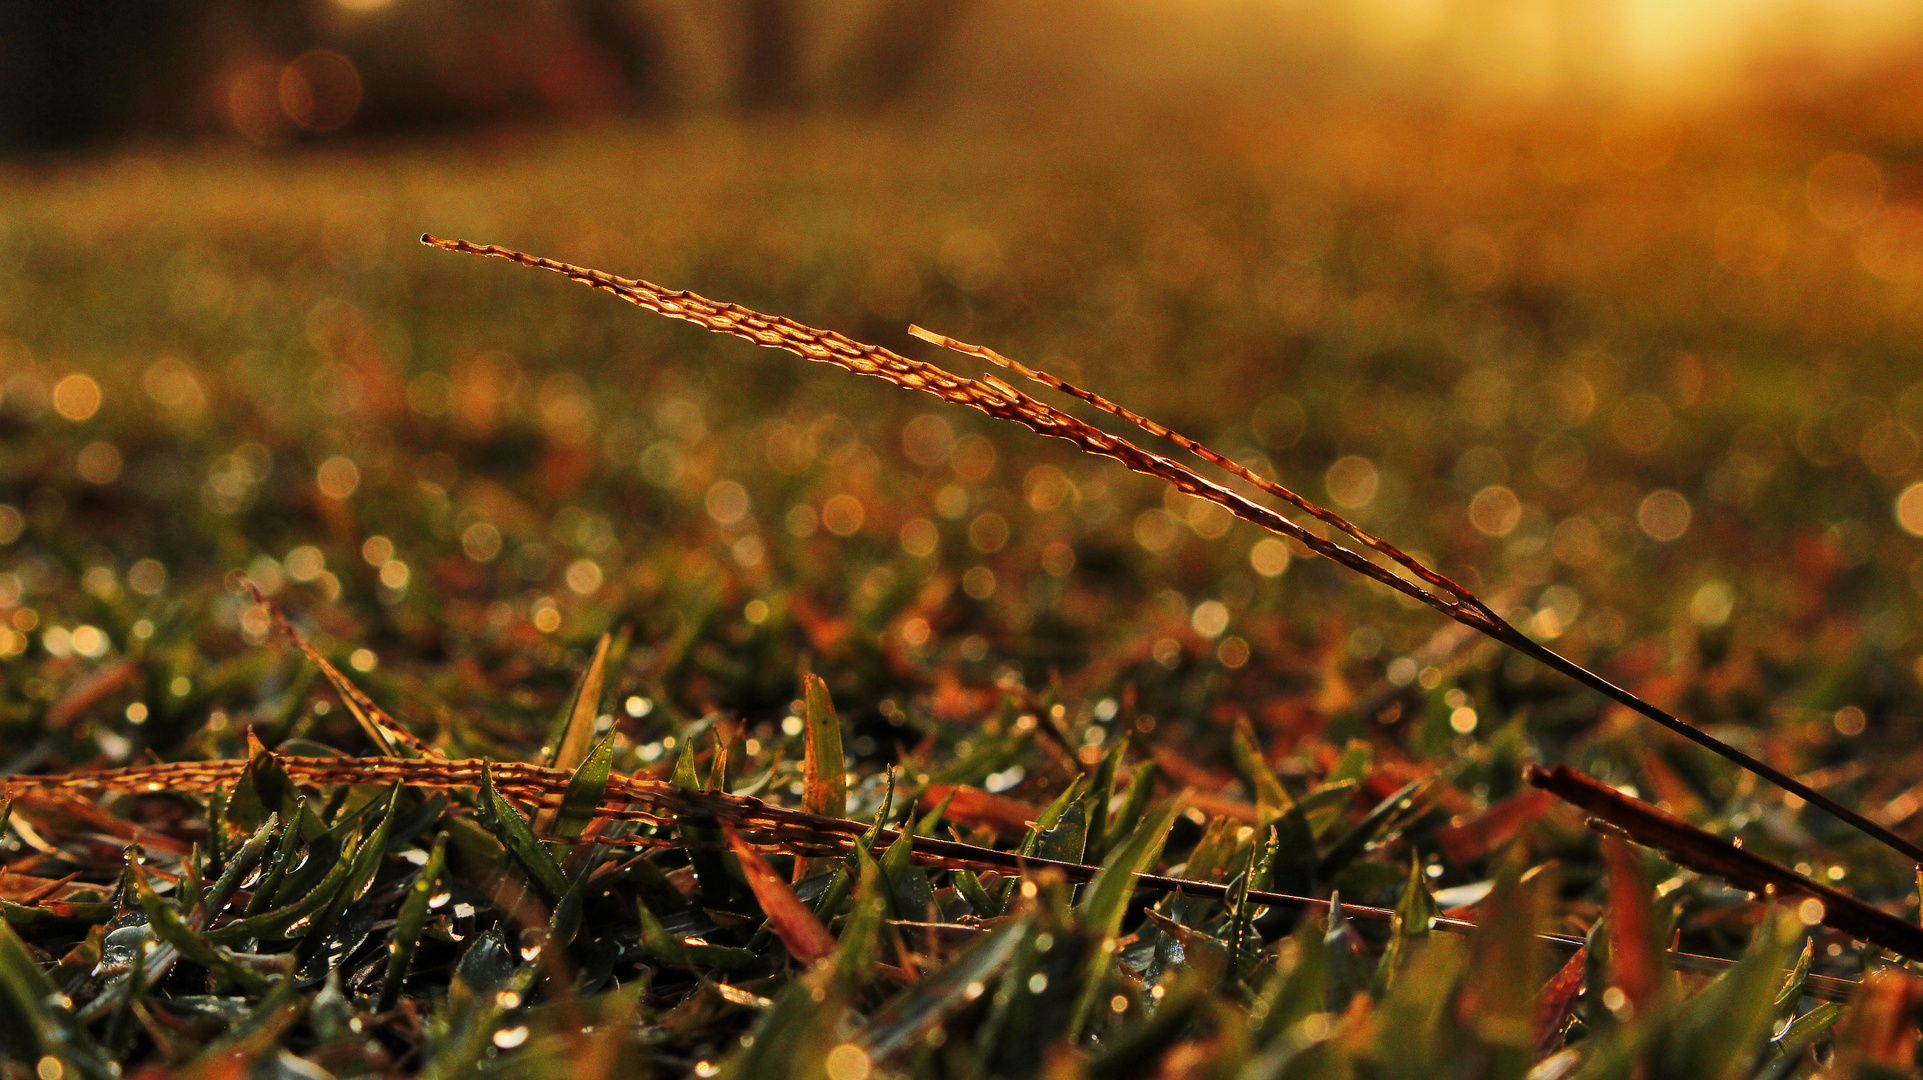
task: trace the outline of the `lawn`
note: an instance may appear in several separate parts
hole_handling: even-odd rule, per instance
[[[1915,868],[1896,853],[1554,672],[1214,506],[1005,422],[649,314],[555,276],[420,246],[421,232],[511,247],[737,303],[978,375],[985,365],[912,339],[910,323],[1000,350],[1190,434],[1450,574],[1528,635],[1906,835],[1923,804],[1921,380],[1912,357],[1923,279],[1912,143],[1878,129],[1746,111],[1603,124],[1584,112],[1247,102],[1159,106],[1128,122],[693,120],[258,153],[168,148],[0,168],[0,773],[48,774],[170,762],[233,761],[224,782],[76,798],[20,787],[3,845],[0,1072],[49,1080],[142,1068],[196,1075],[985,1075],[1744,1076],[1909,1066],[1916,984],[1805,905],[1756,903],[1744,889],[1586,829],[1585,814],[1526,785],[1523,766],[1565,764],[1915,923]],[[444,755],[665,780],[1108,871],[1094,882],[911,865],[908,841],[817,852],[767,845],[771,885],[710,826],[595,820],[590,843],[538,843],[601,798],[370,771],[359,784],[314,782],[309,759],[385,749],[273,617],[275,609],[412,735]],[[1228,885],[1226,900],[1128,890],[1128,869]],[[1239,895],[1261,888],[1340,903],[1301,909]],[[1479,928],[1429,931],[1437,911]]]

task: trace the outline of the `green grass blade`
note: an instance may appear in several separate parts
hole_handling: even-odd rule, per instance
[[[242,846],[235,854],[214,884],[195,906],[189,920],[196,930],[204,930],[208,922],[221,911],[246,875],[252,872],[261,860],[279,823],[279,816],[271,813],[268,818]],[[210,814],[210,818],[217,820],[217,815]]]
[[[1758,1080],[1774,1080],[1789,1073],[1798,1063],[1803,1054],[1835,1026],[1844,1014],[1845,1008],[1841,1003],[1827,1002],[1817,1006],[1795,1020],[1771,1042],[1769,1064],[1758,1075]]]
[[[835,1077],[828,1070],[829,1057],[839,1048],[839,1027],[847,1006],[847,995],[829,969],[792,981],[778,996],[741,1050],[722,1064],[717,1076],[724,1080],[755,1080],[775,1076],[804,1080]]]
[[[968,996],[970,984],[990,985],[1015,953],[1029,928],[1025,921],[1019,920],[1001,925],[934,976],[901,993],[878,1012],[866,1027],[862,1039],[877,1058],[897,1051],[923,1031],[974,1000]]]
[[[409,888],[396,919],[396,925],[389,938],[389,956],[378,1005],[380,1011],[391,1009],[397,1002],[429,913],[434,890],[445,869],[448,836],[444,833],[437,836],[427,862],[418,873]]]
[[[274,754],[266,749],[249,731],[251,754],[226,806],[227,820],[251,833],[273,812],[298,828],[303,839],[311,841],[325,829],[322,823],[310,813],[300,813],[304,799]]]
[[[1409,875],[1396,910],[1391,939],[1377,968],[1372,985],[1373,996],[1379,1001],[1392,990],[1397,976],[1414,951],[1432,932],[1431,923],[1441,913],[1428,889],[1420,859],[1412,856]]]
[[[1373,808],[1358,825],[1342,837],[1318,862],[1316,876],[1319,881],[1330,882],[1373,844],[1386,835],[1395,821],[1410,813],[1421,794],[1433,781],[1425,777],[1412,781]]]
[[[842,927],[834,959],[838,981],[850,991],[867,985],[871,980],[880,951],[881,934],[888,915],[889,903],[886,880],[878,864],[863,850],[858,857],[859,883],[855,890],[852,913]]]
[[[1103,757],[1095,772],[1089,789],[1083,800],[1083,810],[1087,825],[1087,835],[1084,847],[1084,859],[1097,862],[1106,857],[1108,845],[1109,809],[1116,792],[1116,784],[1122,760],[1129,746],[1129,739],[1126,735],[1115,743]]]
[[[202,966],[219,981],[233,985],[250,994],[265,994],[273,981],[244,965],[236,962],[227,953],[191,930],[174,906],[153,892],[144,869],[137,869],[135,876],[136,896],[149,921],[149,925],[159,939],[174,947],[184,958]]]
[[[1109,821],[1104,833],[1104,846],[1103,859],[1118,840],[1131,834],[1137,827],[1145,814],[1153,798],[1157,765],[1151,760],[1139,764],[1133,771],[1124,803]]]
[[[1044,831],[1039,832],[1031,853],[1039,857],[1073,863],[1083,863],[1087,845],[1089,826],[1086,803],[1078,798],[1067,803],[1053,825]]]
[[[571,771],[586,759],[593,744],[595,724],[600,712],[612,636],[604,632],[598,641],[592,658],[555,718],[542,753],[542,764]]]
[[[912,836],[909,830],[903,829],[882,856],[878,863],[889,886],[898,917],[909,920],[926,920],[936,903],[931,885],[925,872],[912,863]]]
[[[482,769],[481,820],[520,865],[551,907],[567,892],[568,883],[561,867],[547,847],[535,837],[526,819],[498,791],[493,782],[491,769],[484,761]]]
[[[7,1022],[0,1026],[0,1046],[14,1047],[23,1057],[58,1053],[64,1040],[59,1025],[50,1013],[48,1003],[58,991],[10,925],[0,921],[0,1014]]]
[[[745,967],[760,959],[750,950],[687,941],[669,933],[644,902],[637,901],[637,911],[642,927],[642,942],[645,948],[659,960],[693,970],[710,969],[733,970]]]
[[[1236,724],[1232,741],[1233,759],[1239,774],[1255,795],[1260,814],[1260,823],[1264,826],[1293,807],[1294,803],[1268,765],[1250,724],[1246,718],[1239,718]]]
[[[299,846],[299,830],[293,823],[282,824],[265,872],[256,884],[243,914],[250,917],[267,911],[271,906],[276,893],[293,864],[294,855]],[[304,812],[304,799],[301,808]]]
[[[1749,1063],[1766,1047],[1776,1021],[1775,1004],[1789,950],[1805,929],[1794,915],[1771,913],[1757,926],[1749,950],[1735,966],[1718,975],[1708,988],[1681,1002],[1674,1012],[1661,1071],[1711,1080],[1733,1080],[1750,1075]]]
[[[1269,977],[1251,1010],[1251,1040],[1255,1046],[1262,1047],[1308,1017],[1327,1011],[1330,968],[1325,941],[1327,920],[1317,915],[1304,915],[1283,952],[1284,962]]]
[[[552,947],[565,948],[573,943],[581,928],[587,896],[596,887],[592,876],[608,849],[604,847],[590,848],[586,858],[582,861],[567,890],[556,904],[551,914],[548,927],[548,940]]]
[[[1134,887],[1133,876],[1152,866],[1184,804],[1178,796],[1132,834],[1089,883],[1078,909],[1084,931],[1093,939],[1092,953],[1068,1031],[1077,1033],[1084,1028],[1109,965],[1113,963],[1116,941]]]
[[[571,777],[562,802],[556,813],[552,830],[557,835],[571,838],[581,835],[598,810],[611,774],[615,732],[610,731],[607,737],[582,759]]]
[[[732,853],[716,850],[722,838],[717,829],[677,823],[677,832],[689,845],[689,854],[704,905],[752,917],[758,916],[760,911],[745,877]],[[695,768],[693,742],[690,737],[683,744],[682,752],[676,763],[671,781],[675,786],[688,790],[704,790]]]
[[[1080,913],[1087,927],[1093,932],[1112,938],[1118,931],[1133,889],[1133,875],[1144,872],[1158,856],[1170,830],[1184,807],[1180,797],[1170,800],[1166,806],[1132,834],[1123,846],[1114,853],[1091,882],[1080,905]]]
[[[803,807],[810,812],[839,818],[847,815],[845,762],[841,726],[826,683],[820,676],[811,673],[804,676],[805,732],[805,755],[803,765]]]
[[[1802,996],[1802,992],[1813,962],[1814,938],[1806,941],[1797,961],[1783,981],[1774,1002],[1774,1010],[1778,1016],[1786,1015],[1796,1007]]]
[[[222,943],[283,935],[295,924],[319,911],[340,889],[354,869],[352,854],[358,850],[359,836],[351,837],[342,855],[319,882],[299,899],[281,908],[246,917],[207,932],[205,936],[212,942]]]
[[[343,856],[343,861],[351,864],[350,872],[334,895],[315,917],[312,930],[305,936],[300,951],[304,961],[312,961],[327,949],[348,908],[362,897],[371,885],[387,852],[388,841],[398,812],[403,786],[398,782],[388,791],[386,809],[374,830],[350,857]]]
[[[953,876],[953,883],[957,891],[973,910],[976,916],[982,918],[992,918],[1002,914],[1002,905],[990,896],[977,874],[967,870],[957,870]]]

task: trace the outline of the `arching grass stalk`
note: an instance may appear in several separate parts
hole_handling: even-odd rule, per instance
[[[505,248],[423,235],[422,242],[443,249],[499,258],[555,272],[656,313],[915,390],[1019,424],[1043,435],[1064,439],[1087,453],[1114,459],[1131,470],[1166,481],[1184,494],[1212,502],[1238,517],[1292,539],[1351,570],[1405,594],[1521,654],[1546,665],[1784,789],[1922,865],[1923,848],[1786,773],[1662,709],[1525,635],[1459,584],[1325,508],[1178,433],[1085,390],[984,348],[916,328],[917,337],[993,363],[1031,380],[1077,398],[1175,444],[1281,500],[1386,561],[1387,565],[1181,465],[1040,401],[992,375],[976,380],[886,349],[739,306]]]

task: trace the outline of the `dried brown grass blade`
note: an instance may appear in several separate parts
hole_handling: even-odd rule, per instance
[[[732,825],[724,825],[723,830],[730,847],[736,855],[750,886],[774,930],[792,955],[807,965],[833,954],[836,946],[835,940],[815,914],[803,904],[792,889],[753,846],[747,843]]]
[[[1602,839],[1609,887],[1610,936],[1609,961],[1612,980],[1638,1012],[1647,1016],[1657,1004],[1664,990],[1665,973],[1661,965],[1662,944],[1657,939],[1653,884],[1647,880],[1633,847],[1622,838],[1610,834]]]
[[[1923,928],[1869,905],[1837,889],[1811,879],[1702,830],[1650,804],[1624,795],[1606,784],[1566,766],[1545,769],[1532,765],[1524,772],[1528,782],[1580,807],[1639,845],[1657,850],[1674,863],[1714,876],[1757,895],[1804,905],[1803,915],[1857,939],[1869,942],[1909,959],[1923,959]]]
[[[1844,1017],[1835,1036],[1836,1055],[1829,1076],[1869,1077],[1914,1075],[1918,1042],[1916,1015],[1923,1002],[1923,979],[1897,968],[1884,967],[1871,972],[1862,985],[1863,990]]]
[[[1576,951],[1543,987],[1537,998],[1536,1027],[1534,1055],[1538,1061],[1561,1047],[1565,1030],[1574,1011],[1576,1000],[1583,987],[1589,950],[1585,947]]]
[[[279,607],[267,599],[252,581],[243,581],[258,603],[271,615],[276,625],[307,658],[318,667],[340,696],[371,742],[388,757],[402,757],[397,748],[404,747],[418,757],[429,760],[445,760],[444,755],[407,731],[322,655],[286,617]]]
[[[1453,582],[1336,515],[1173,432],[1094,395],[984,349],[923,332],[945,346],[1000,363],[1167,438],[1248,480],[1387,558],[1414,578],[1395,571],[1167,458],[1149,452],[1028,395],[991,375],[979,380],[959,376],[933,364],[741,306],[500,247],[423,235],[422,243],[448,250],[504,259],[526,266],[549,270],[662,315],[924,393],[1022,425],[1042,435],[1063,439],[1087,453],[1113,459],[1135,472],[1160,478],[1185,494],[1212,502],[1238,517],[1293,539],[1355,572],[1401,592],[1591,688],[1792,793],[1914,861],[1923,863],[1923,848],[1786,773],[1684,721],[1528,637]]]

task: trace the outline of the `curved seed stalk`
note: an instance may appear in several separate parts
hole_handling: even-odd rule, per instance
[[[499,258],[558,273],[662,315],[924,393],[1019,424],[1043,435],[1064,439],[1085,452],[1116,460],[1131,470],[1164,480],[1185,494],[1212,502],[1238,517],[1292,539],[1351,570],[1428,605],[1452,619],[1554,669],[1814,805],[1915,862],[1923,863],[1923,848],[1774,767],[1658,707],[1525,635],[1457,583],[1337,515],[1186,437],[1083,389],[988,350],[914,327],[917,337],[990,362],[1081,400],[1172,442],[1284,501],[1390,561],[1402,574],[1168,458],[1152,453],[1032,397],[992,375],[977,380],[835,333],[704,297],[504,248],[424,235],[421,242],[448,250]]]

